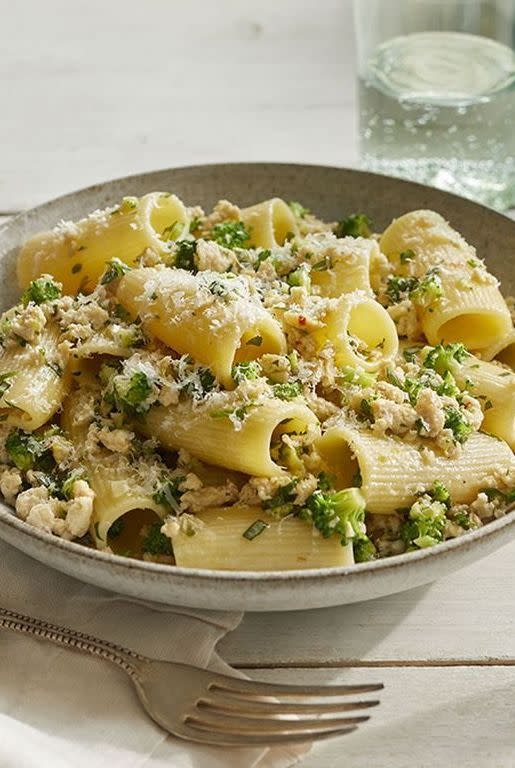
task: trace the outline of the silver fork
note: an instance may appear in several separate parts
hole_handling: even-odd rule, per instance
[[[154,660],[112,643],[5,609],[0,607],[0,627],[45,639],[59,645],[109,660],[125,671],[134,684],[140,700],[148,715],[162,727],[177,737],[199,743],[232,746],[268,745],[323,739],[350,733],[361,723],[369,719],[369,715],[353,715],[341,714],[369,708],[379,704],[378,700],[349,700],[345,697],[378,691],[383,688],[382,684],[311,686],[270,683],[236,678],[184,664]]]

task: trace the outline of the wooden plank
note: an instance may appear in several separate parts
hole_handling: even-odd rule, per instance
[[[250,670],[250,676],[275,682],[312,683],[347,683],[384,682],[385,688],[379,695],[382,704],[371,711],[372,718],[352,734],[316,745],[312,753],[298,765],[302,768],[333,768],[345,765],[354,768],[414,768],[435,768],[440,765],[464,768],[512,768],[515,763],[515,698],[513,694],[515,682],[515,669],[466,667],[449,669],[431,669],[331,670]]]
[[[392,596],[364,603],[318,610],[279,613],[247,614],[239,628],[220,642],[219,651],[230,663],[239,665],[303,665],[344,664],[357,660],[368,662],[410,661],[435,662],[447,659],[480,660],[515,660],[515,581],[513,577],[515,542],[485,559],[432,585]]]
[[[272,160],[342,164],[355,161],[353,40],[349,0],[325,0],[323,13],[316,13],[308,0],[263,0],[258,5],[224,0],[203,4],[200,22],[198,4],[169,0],[154,0],[151,13],[147,4],[128,0],[67,2],[63,0],[33,1],[26,5],[10,4],[0,26],[0,95],[3,104],[0,125],[0,211],[24,208],[88,184],[129,173],[182,164],[236,160]]]

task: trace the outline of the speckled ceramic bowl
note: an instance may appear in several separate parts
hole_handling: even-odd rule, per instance
[[[356,211],[367,211],[378,230],[399,214],[418,208],[431,208],[441,213],[471,242],[502,282],[504,291],[512,293],[515,287],[515,269],[511,261],[515,254],[515,223],[498,213],[453,195],[416,184],[374,174],[328,167],[260,163],[197,166],[127,177],[85,189],[50,202],[12,219],[0,232],[0,298],[3,309],[16,302],[18,291],[15,276],[15,260],[18,247],[27,237],[40,230],[51,227],[60,219],[77,219],[96,208],[116,203],[123,195],[140,195],[153,190],[173,191],[190,204],[200,203],[207,208],[223,197],[245,206],[261,199],[274,196],[298,200],[331,221]],[[496,550],[515,536],[515,512],[479,530],[431,549],[347,568],[265,573],[195,570],[148,563],[102,553],[37,531],[15,517],[11,509],[0,502],[0,537],[34,558],[79,579],[114,591],[169,604],[215,609],[242,609],[250,611],[303,609],[355,602],[390,594],[430,582]]]

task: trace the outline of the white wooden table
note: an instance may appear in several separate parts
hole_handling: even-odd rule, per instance
[[[354,56],[349,0],[260,0],[213,0],[204,2],[104,0],[27,0],[23,3],[0,0],[0,218],[52,197],[98,181],[133,172],[206,161],[269,160],[351,165],[357,163]],[[448,766],[460,768],[511,768],[515,763],[515,543],[492,556],[432,586],[361,605],[305,612],[247,615],[240,628],[221,642],[220,651],[229,662],[256,675],[297,681],[382,680],[387,686],[371,723],[352,736],[320,746],[303,764],[304,768],[367,767],[390,768]]]

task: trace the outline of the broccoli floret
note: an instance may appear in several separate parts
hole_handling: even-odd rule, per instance
[[[412,291],[413,291],[418,287],[419,283],[418,279],[415,277],[391,276],[388,279],[386,289],[386,293],[388,297],[393,303],[397,303],[404,299],[409,297]]]
[[[296,201],[290,201],[288,204],[291,210],[295,217],[300,219],[304,219],[306,215],[310,214],[310,210],[302,205],[302,204]]]
[[[445,395],[459,399],[461,396],[461,390],[457,385],[454,376],[448,371],[442,376],[443,380],[441,384],[437,386],[436,391],[439,396]]]
[[[231,375],[235,383],[238,384],[245,380],[253,380],[257,379],[261,376],[262,370],[260,364],[256,361],[237,363],[232,369]]]
[[[358,386],[364,388],[372,386],[375,382],[377,377],[376,374],[368,373],[361,369],[348,366],[340,366],[338,370],[338,375],[337,379],[338,383],[346,383]]]
[[[189,240],[186,239],[177,241],[174,257],[174,266],[176,267],[196,273],[197,271],[195,264],[195,257],[197,248],[197,244],[195,240]]]
[[[401,537],[407,545],[408,549],[420,549],[432,546],[442,541],[445,527],[447,507],[443,502],[431,499],[427,494],[412,505],[408,514],[408,520],[401,526]]]
[[[45,434],[38,436],[15,428],[8,436],[5,443],[6,450],[11,460],[18,469],[22,471],[27,471],[30,469],[36,469],[47,472],[52,470],[55,466],[55,462],[51,453],[48,449],[45,439]]]
[[[462,363],[465,358],[470,356],[465,346],[460,343],[452,343],[446,345],[440,343],[428,351],[423,363],[424,367],[432,369],[442,376],[453,371],[454,363]]]
[[[142,545],[142,552],[153,555],[172,555],[172,546],[169,538],[161,532],[162,523],[160,521],[149,526]]]
[[[223,246],[232,249],[239,248],[243,248],[250,238],[250,234],[243,221],[226,221],[215,225],[211,232],[211,239]]]
[[[273,390],[274,396],[282,400],[291,400],[301,395],[302,391],[301,386],[299,382],[288,382],[286,383],[280,383],[273,385]]]
[[[442,296],[442,283],[436,268],[431,268],[426,274],[410,292],[409,297],[414,302],[426,306]]]
[[[128,386],[120,396],[120,400],[124,409],[139,414],[147,412],[150,406],[146,401],[152,391],[152,386],[147,376],[144,372],[136,372],[130,378]]]
[[[312,523],[321,533],[324,538],[328,538],[334,534],[339,536],[343,545],[354,539],[364,537],[364,531],[365,501],[360,491],[356,487],[334,492],[324,492],[316,489],[307,500],[305,507],[300,510],[299,517]]]
[[[472,427],[463,414],[459,409],[451,406],[445,410],[445,417],[444,428],[450,429],[452,431],[455,441],[459,443],[465,443],[472,431]]]
[[[309,265],[303,264],[288,274],[287,279],[288,284],[293,287],[304,287],[309,290],[311,286],[310,272]]]
[[[109,261],[100,281],[102,285],[106,285],[119,278],[130,271],[130,267],[117,258],[114,258]]]
[[[339,238],[347,236],[368,238],[372,234],[371,229],[372,223],[370,218],[366,215],[362,213],[356,213],[344,219],[338,223],[334,231],[337,237]]]
[[[367,562],[375,559],[377,555],[377,551],[375,546],[371,540],[366,535],[362,538],[358,538],[353,541],[353,550],[355,562]]]
[[[24,292],[21,297],[21,303],[25,306],[32,302],[38,305],[48,301],[52,301],[61,297],[61,286],[49,277],[43,276],[31,282]]]
[[[202,222],[202,217],[198,216],[194,216],[191,221],[189,227],[190,234],[191,233],[193,233],[199,229]]]
[[[153,500],[157,503],[172,511],[178,512],[180,507],[180,500],[183,492],[179,490],[179,486],[184,479],[183,475],[174,477],[164,477],[162,478],[159,486],[153,495]]]
[[[427,491],[428,495],[435,501],[443,503],[448,509],[451,504],[450,494],[448,490],[440,481],[436,480],[429,491]]]
[[[104,400],[111,405],[131,416],[144,414],[151,408],[152,400],[148,398],[153,392],[153,386],[147,375],[142,371],[135,372],[129,379],[122,374],[113,376],[113,367],[104,365],[100,372],[100,377],[102,381],[108,385],[108,390],[104,396]]]

